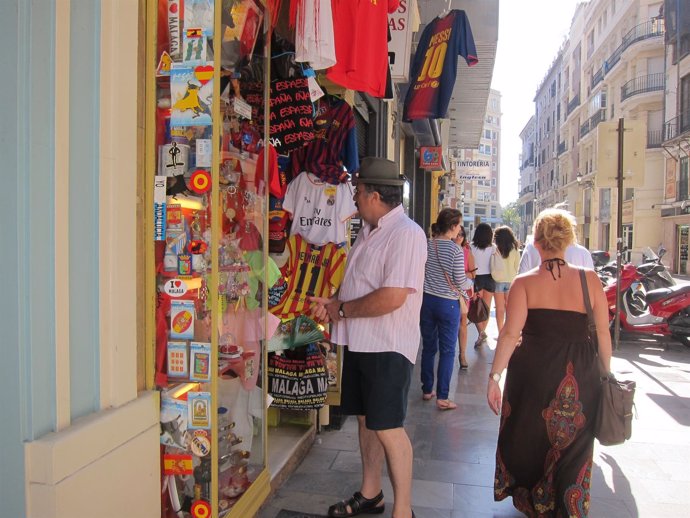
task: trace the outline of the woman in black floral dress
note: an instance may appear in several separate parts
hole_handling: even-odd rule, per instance
[[[539,267],[517,277],[510,289],[506,324],[500,334],[487,390],[490,408],[501,417],[496,457],[495,501],[513,496],[514,506],[529,517],[584,517],[588,516],[593,449],[593,423],[600,397],[598,359],[608,371],[611,357],[611,344],[608,328],[608,307],[600,281],[593,271],[586,270],[586,278],[597,327],[598,357],[590,341],[579,268],[569,266],[563,259],[565,248],[575,241],[573,218],[567,211],[548,209],[540,214],[534,224],[535,244],[543,260]],[[501,373],[507,367],[504,396],[499,385]]]

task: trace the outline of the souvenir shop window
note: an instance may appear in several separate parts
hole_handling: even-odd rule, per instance
[[[265,290],[279,275],[278,269],[265,264],[264,225],[268,208],[263,164],[267,150],[263,147],[264,121],[238,93],[248,83],[264,85],[266,11],[261,1],[247,0],[150,0],[148,9],[152,71],[149,91],[156,104],[149,107],[148,151],[149,157],[147,183],[153,192],[152,271],[154,366],[153,385],[160,391],[161,507],[162,517],[204,517],[246,514],[247,499],[260,503],[258,496],[269,491],[266,460],[265,387],[261,377],[267,332]],[[263,99],[262,85],[255,90],[258,99]]]

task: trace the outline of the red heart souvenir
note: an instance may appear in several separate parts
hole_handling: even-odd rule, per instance
[[[194,68],[194,74],[197,80],[203,85],[204,85],[213,78],[213,66],[209,65],[201,65]]]

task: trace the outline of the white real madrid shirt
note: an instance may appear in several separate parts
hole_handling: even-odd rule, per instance
[[[312,173],[302,172],[288,185],[282,208],[292,215],[291,235],[300,234],[307,242],[317,245],[323,245],[330,242],[338,244],[346,241],[346,222],[356,213],[357,209],[353,199],[353,190],[349,182],[334,185],[324,182]]]

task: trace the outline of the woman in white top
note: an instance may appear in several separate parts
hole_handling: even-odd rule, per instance
[[[476,228],[472,238],[471,251],[474,258],[476,271],[475,274],[474,288],[477,295],[481,297],[490,309],[495,288],[495,284],[490,272],[490,261],[495,249],[492,243],[493,239],[493,231],[490,225],[486,223],[480,223]],[[485,330],[489,320],[476,324],[479,335],[474,345],[476,349],[486,340],[487,336]]]
[[[494,292],[496,312],[495,313],[499,334],[502,329],[504,324],[510,286],[518,271],[520,260],[520,254],[518,248],[518,243],[510,227],[506,226],[500,226],[494,232],[494,241],[497,249],[491,259],[491,274],[495,284],[495,292]]]

